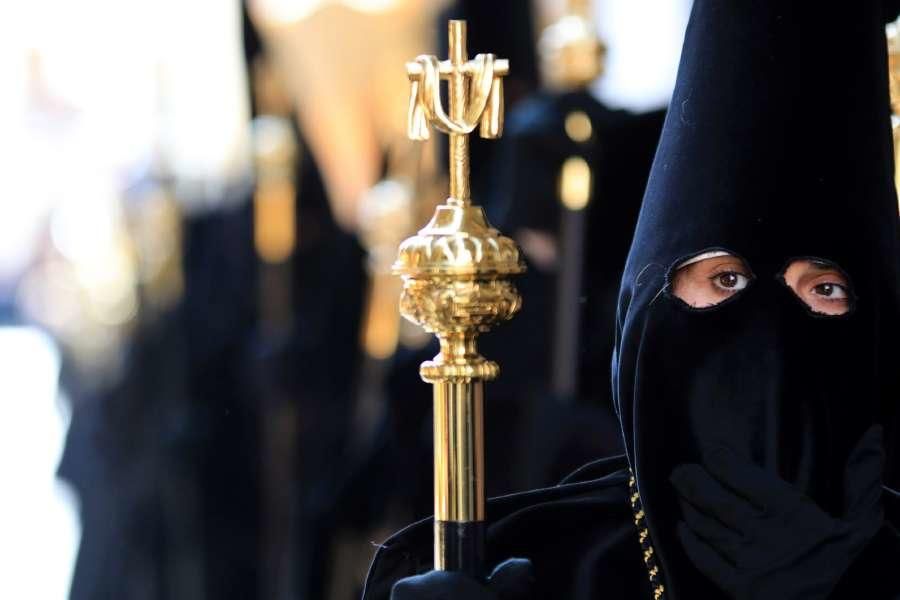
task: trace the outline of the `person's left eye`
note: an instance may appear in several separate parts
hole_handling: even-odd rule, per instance
[[[829,316],[838,316],[846,314],[850,311],[855,300],[853,289],[847,276],[842,269],[835,264],[823,259],[798,259],[790,262],[782,273],[782,280],[809,309],[813,313]]]

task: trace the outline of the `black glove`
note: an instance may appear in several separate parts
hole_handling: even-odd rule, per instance
[[[863,435],[849,458],[845,473],[846,514],[841,518],[833,518],[793,486],[721,447],[703,456],[707,469],[695,464],[680,465],[672,472],[671,481],[679,494],[684,520],[678,524],[678,534],[688,555],[698,569],[733,598],[740,600],[760,599],[807,600],[826,598],[848,568],[878,531],[884,520],[881,498],[881,480],[883,456],[881,427],[875,425]]]
[[[390,600],[523,600],[529,598],[534,581],[532,565],[528,559],[514,558],[505,561],[496,567],[484,585],[461,573],[442,571],[433,571],[420,575],[403,579],[394,584],[391,593]]]

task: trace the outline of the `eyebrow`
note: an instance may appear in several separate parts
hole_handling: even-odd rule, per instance
[[[830,262],[824,260],[818,259],[808,259],[808,261],[816,270],[823,271],[828,271],[832,270],[840,272],[838,273],[843,273],[841,269],[836,265]]]

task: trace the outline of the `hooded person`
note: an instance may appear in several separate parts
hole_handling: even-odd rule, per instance
[[[833,7],[810,1],[767,2],[696,0],[688,26],[679,73],[621,285],[612,384],[626,454],[588,465],[559,486],[495,499],[488,506],[487,564],[500,566],[482,584],[455,574],[430,569],[431,520],[415,524],[386,541],[374,558],[364,598],[645,598],[900,598],[900,581],[890,570],[900,563],[900,537],[897,530],[900,495],[882,485],[884,451],[880,425],[895,418],[900,379],[896,366],[900,277],[882,4],[871,2]]]

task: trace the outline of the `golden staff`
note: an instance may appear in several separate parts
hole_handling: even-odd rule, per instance
[[[449,134],[450,195],[422,230],[402,243],[392,271],[402,276],[404,286],[399,308],[404,317],[439,337],[440,354],[420,366],[421,379],[433,384],[434,416],[434,569],[460,571],[479,577],[483,575],[485,521],[484,468],[483,383],[498,376],[499,365],[480,356],[476,349],[476,335],[515,315],[522,301],[509,276],[525,270],[516,244],[488,224],[482,208],[471,204],[469,181],[469,134],[479,125],[481,137],[496,138],[501,135],[503,119],[502,77],[508,73],[508,61],[486,54],[467,59],[465,21],[449,21],[449,61],[423,55],[406,65],[411,85],[408,134],[415,141],[429,138],[429,125]],[[440,79],[448,80],[449,116],[444,110],[440,96]]]

